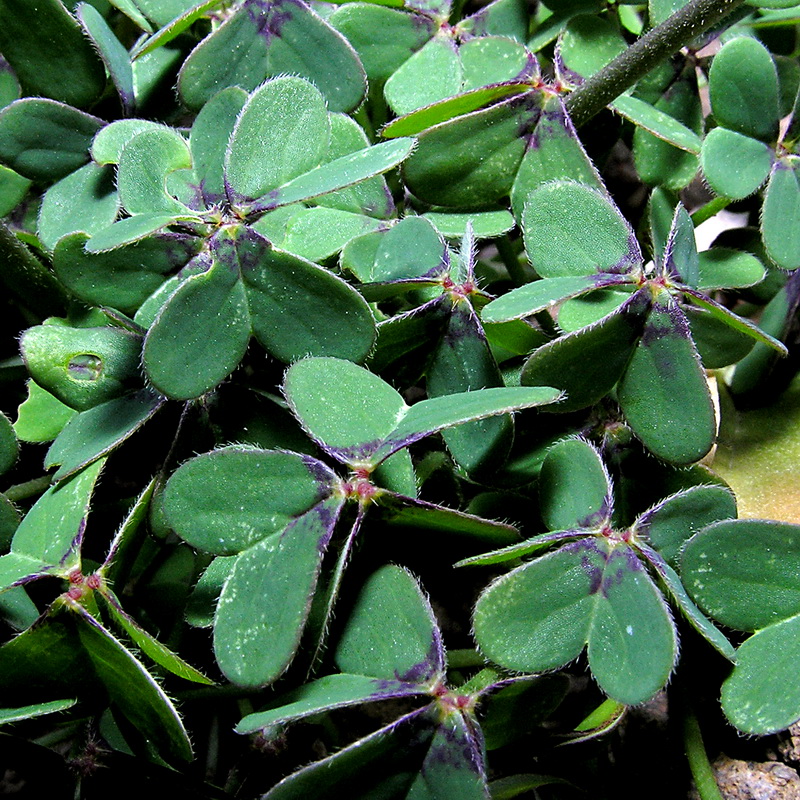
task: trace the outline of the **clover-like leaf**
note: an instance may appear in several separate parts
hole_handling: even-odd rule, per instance
[[[538,672],[562,666],[577,657],[587,643],[590,667],[602,689],[613,699],[630,704],[640,703],[651,697],[667,680],[677,654],[676,635],[664,601],[631,548],[621,544],[612,547],[602,541],[583,539],[516,569],[492,584],[480,597],[475,611],[474,626],[477,642],[487,657],[508,669]]]
[[[295,363],[287,372],[284,389],[293,411],[310,434],[335,458],[356,466],[375,466],[393,453],[430,434],[448,427],[517,409],[549,403],[559,399],[561,393],[548,387],[526,390],[521,387],[487,389],[432,398],[408,407],[397,392],[377,376],[352,363],[332,358],[311,358]]]

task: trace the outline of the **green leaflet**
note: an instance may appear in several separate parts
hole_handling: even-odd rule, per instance
[[[718,126],[705,137],[702,151],[701,162],[704,175],[709,184],[718,195],[737,199],[745,197],[756,191],[766,180],[772,166],[774,154],[771,148],[766,144],[750,137]]]
[[[200,395],[217,385],[235,369],[245,352],[250,338],[251,328],[245,289],[237,273],[222,261],[214,261],[207,271],[186,279],[164,305],[145,338],[143,360],[149,378],[159,391],[174,399],[189,399]],[[198,326],[197,319],[203,319],[203,327]]]
[[[797,659],[800,655],[800,615],[796,615],[764,628],[744,642],[738,650],[736,665],[732,674],[723,684],[721,697],[722,707],[727,717],[739,730],[752,735],[762,735],[784,730],[800,717],[800,694],[798,690],[796,669]]]
[[[381,680],[360,675],[333,674],[310,683],[270,704],[272,707],[246,716],[236,725],[237,733],[249,733],[278,724],[282,724],[336,709],[389,698],[414,696],[425,692],[425,687],[414,687],[399,681]]]
[[[420,135],[417,148],[405,163],[403,169],[404,178],[413,194],[426,202],[451,207],[486,207],[509,193],[526,148],[527,140],[539,115],[537,92],[529,92],[498,103],[485,110],[473,112],[430,128]]]
[[[280,77],[268,81],[252,94],[244,106],[233,130],[225,159],[225,179],[230,189],[237,197],[250,200],[260,197],[316,167],[322,162],[328,150],[330,125],[324,99],[320,92],[306,80],[294,77]]]
[[[228,20],[198,46],[185,61],[179,76],[178,86],[182,99],[190,108],[198,109],[220,89],[236,85],[250,92],[267,79],[279,75],[294,74],[310,80],[319,88],[333,111],[350,111],[358,105],[365,92],[365,74],[356,53],[345,39],[299,0],[273,0],[267,3],[256,0],[245,0]],[[305,146],[314,138],[302,139]]]
[[[253,205],[253,210],[269,209],[302,201],[333,192],[374,177],[395,167],[405,159],[413,149],[414,140],[406,137],[386,142],[345,155],[313,169],[271,191]]]
[[[49,572],[65,577],[78,562],[77,549],[80,545],[86,523],[91,495],[103,463],[99,461],[79,474],[57,486],[49,488],[34,505],[17,528],[11,543],[11,552],[0,558],[0,589],[4,589],[20,580]]]
[[[225,200],[224,167],[229,141],[237,120],[248,100],[247,92],[238,87],[230,87],[215,94],[203,107],[193,122],[190,134],[190,145],[194,174],[206,203],[210,205]]]
[[[148,388],[104,402],[72,417],[56,438],[46,454],[45,465],[47,469],[60,464],[54,476],[56,480],[62,480],[114,449],[128,439],[160,409],[165,399]]]
[[[503,386],[502,376],[489,347],[479,319],[468,301],[447,303],[451,308],[448,324],[432,354],[426,373],[426,389],[431,398],[487,388]],[[448,449],[457,464],[470,475],[488,474],[505,462],[512,444],[514,428],[513,419],[509,414],[480,420],[444,430],[442,434]]]
[[[532,386],[553,385],[566,392],[566,398],[550,408],[553,412],[571,411],[592,405],[611,391],[626,369],[642,331],[643,316],[636,306],[638,301],[637,295],[633,295],[620,309],[588,327],[548,343],[537,349],[524,365],[520,378],[522,384]]]
[[[638,517],[632,528],[635,535],[640,535],[650,542],[673,568],[677,568],[681,553],[687,541],[702,528],[717,521],[736,517],[737,511],[735,498],[730,491],[716,486],[695,486],[667,498]]]
[[[617,392],[619,403],[633,431],[651,452],[673,464],[688,464],[697,461],[709,451],[715,438],[716,428],[714,412],[705,377],[683,313],[665,292],[656,299],[647,319],[642,337],[620,382]]]
[[[344,502],[342,497],[333,497],[322,501],[291,522],[283,532],[261,540],[239,556],[223,588],[217,608],[214,630],[214,649],[220,668],[229,679],[238,685],[256,687],[274,682],[288,666],[296,651],[310,610],[323,555]]]
[[[434,432],[456,425],[518,409],[552,402],[560,397],[559,391],[546,387],[528,390],[521,387],[488,389],[432,398],[408,407],[397,392],[376,376],[349,362],[329,359],[308,359],[295,363],[286,374],[285,393],[294,412],[309,433],[334,457],[355,466],[375,466],[393,453]]]
[[[142,132],[150,130],[164,130],[165,126],[159,123],[144,119],[134,119],[118,119],[101,128],[96,134],[91,145],[91,157],[97,164],[117,164],[124,147],[133,137]]]
[[[60,712],[72,707],[76,704],[77,700],[73,699],[67,699],[63,700],[57,700],[33,705],[14,708],[6,708],[0,709],[0,724],[7,724],[48,714]]]
[[[43,198],[38,221],[38,236],[43,245],[50,250],[55,249],[57,243],[63,236],[80,231],[91,235],[110,226],[116,219],[119,208],[119,203],[113,180],[113,174],[109,168],[89,163],[63,178],[48,189]]]
[[[358,54],[370,82],[387,80],[413,53],[419,50],[434,32],[435,22],[428,16],[366,3],[357,2],[339,6],[328,19],[330,25],[345,36]],[[388,2],[384,5],[402,5],[402,0]]]
[[[613,508],[611,479],[597,450],[587,442],[579,439],[567,439],[550,448],[541,468],[539,483],[540,513],[545,524],[551,531],[570,530],[577,528],[598,528],[609,522]]]
[[[581,14],[570,19],[563,34],[560,50],[564,67],[580,76],[586,78],[598,71],[615,57],[625,50],[626,44],[620,33],[608,20],[587,14]]]
[[[376,375],[347,361],[330,358],[312,358],[297,362],[287,371],[284,383],[284,391],[292,410],[308,433],[338,458],[357,458],[359,449],[374,450],[392,432],[406,407],[402,398],[395,390]],[[364,458],[370,459],[371,452],[364,452]]]
[[[40,387],[30,379],[27,384],[28,396],[19,407],[17,420],[14,424],[14,429],[18,438],[22,441],[35,442],[45,442],[53,440],[76,412],[64,404],[44,389]]]
[[[86,253],[87,235],[80,233],[64,236],[56,245],[53,256],[53,268],[58,279],[73,293],[87,304],[112,307],[129,314],[134,313],[164,282],[167,274],[177,266],[184,267],[199,251],[203,242],[201,238],[184,234],[168,233],[149,235],[129,245],[117,248],[110,252]]]
[[[79,25],[59,0],[44,0],[36,5],[36,23],[31,24],[28,0],[1,0],[0,15],[5,23],[0,34],[0,50],[12,66],[25,94],[40,95],[81,108],[92,106],[103,92],[106,82],[103,64]]]
[[[192,164],[188,143],[175,130],[164,127],[140,132],[126,142],[119,157],[117,180],[120,202],[130,214],[170,214],[178,216],[191,214],[191,210],[167,192],[167,182],[169,175],[177,170],[190,168]]]
[[[629,704],[640,703],[653,695],[667,680],[677,653],[676,635],[664,602],[631,548],[584,539],[518,568],[491,585],[480,597],[475,611],[474,628],[477,641],[487,657],[508,669],[537,672],[559,667],[577,657],[587,643],[590,667],[602,689],[613,699]]]
[[[798,233],[798,220],[800,220],[800,159],[796,156],[778,160],[774,165],[766,191],[762,213],[762,231],[765,247],[769,256],[783,269],[794,269],[800,266],[800,233]]]
[[[709,75],[709,88],[712,111],[718,123],[728,129],[767,142],[773,141],[777,134],[779,117],[778,104],[778,81],[776,69],[771,56],[765,47],[753,37],[738,37],[727,43],[714,58]],[[746,102],[748,97],[759,96],[758,106]]]
[[[700,136],[681,122],[658,108],[636,97],[628,95],[621,95],[610,105],[623,116],[662,140],[682,150],[695,155],[700,153],[702,142]]]
[[[643,260],[635,234],[611,200],[607,196],[588,186],[573,182],[557,181],[542,186],[528,195],[522,215],[526,251],[532,265],[539,275],[546,278],[579,276],[600,273],[628,273]]]
[[[747,252],[718,247],[698,253],[698,265],[699,275],[697,283],[698,288],[706,292],[723,288],[734,288],[754,286],[762,281],[765,276],[765,270],[763,264],[754,256]]]
[[[579,139],[559,94],[542,94],[542,112],[533,131],[511,191],[511,202],[515,217],[522,220],[524,207],[531,193],[544,184],[556,180],[574,180],[605,193],[605,187],[597,170],[586,153]]]
[[[137,647],[147,656],[169,672],[190,681],[206,685],[215,685],[212,681],[182,659],[144,629],[130,616],[122,609],[117,599],[108,589],[100,593],[105,601],[105,605],[115,623],[124,630]]]
[[[686,547],[682,560],[682,569],[686,586],[701,606],[712,616],[724,624],[740,630],[757,630],[800,613],[800,594],[795,577],[800,557],[800,526],[770,521],[742,519],[716,522],[695,535]]]
[[[424,684],[440,677],[444,667],[444,654],[440,634],[429,603],[417,583],[406,569],[387,564],[371,575],[362,588],[339,640],[335,655],[336,664],[343,672],[383,679],[393,679],[420,684]],[[384,635],[387,617],[393,618],[393,630],[391,638]]]
[[[69,406],[82,411],[122,394],[130,387],[139,383],[139,363],[141,352],[141,337],[129,331],[114,327],[76,328],[53,324],[47,324],[27,329],[21,341],[21,350],[30,374],[37,383]]]
[[[0,474],[4,473],[13,466],[17,459],[18,451],[18,443],[14,428],[9,420],[4,414],[0,413]]]
[[[43,182],[51,182],[64,177],[85,164],[89,159],[88,149],[94,136],[103,124],[99,119],[60,102],[42,98],[25,98],[12,103],[0,112],[0,160],[24,177]]]
[[[529,316],[550,307],[554,307],[559,302],[571,297],[576,297],[604,285],[610,285],[627,281],[626,277],[588,275],[590,276],[561,276],[532,282],[516,288],[492,301],[483,308],[481,317],[484,322],[503,322]]]
[[[227,555],[241,552],[264,538],[284,529],[290,521],[320,502],[329,494],[335,480],[334,474],[318,461],[293,453],[232,446],[199,456],[183,464],[170,478],[164,491],[164,514],[171,527],[192,546],[211,553]]]
[[[129,112],[135,104],[134,81],[130,58],[126,49],[120,42],[105,20],[96,9],[87,2],[81,2],[76,8],[76,15],[94,44],[118,92],[123,109]]]
[[[185,763],[192,759],[192,750],[188,735],[173,704],[154,679],[134,656],[99,623],[81,608],[76,623],[78,637],[90,664],[112,700],[143,735],[145,746],[154,754],[160,754],[172,763]]]

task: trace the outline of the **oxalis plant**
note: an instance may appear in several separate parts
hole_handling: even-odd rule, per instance
[[[800,518],[791,484],[797,447],[797,311],[800,304],[800,8],[790,0],[551,0],[323,2],[296,0],[38,0],[0,0],[0,273],[5,301],[0,420],[0,759],[7,783],[32,796],[96,797],[128,787],[179,797],[412,799],[617,797],[656,779],[675,797],[721,798],[710,763],[718,753],[765,761],[800,718]],[[774,468],[783,471],[761,496],[751,488]]]

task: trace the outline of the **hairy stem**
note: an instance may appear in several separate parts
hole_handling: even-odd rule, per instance
[[[670,56],[698,35],[710,28],[744,3],[744,0],[693,0],[659,25],[640,38],[620,55],[589,79],[566,99],[567,108],[576,126],[581,126],[632,85],[663,59]]]

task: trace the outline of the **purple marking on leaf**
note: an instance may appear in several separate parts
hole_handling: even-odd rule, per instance
[[[642,267],[643,259],[639,243],[633,231],[628,234],[627,251],[619,261],[615,264],[604,268],[604,272],[612,274],[630,274],[633,270]]]
[[[76,534],[73,538],[71,542],[68,550],[60,560],[58,565],[63,565],[71,555],[81,547],[87,522],[86,516],[82,517]]]
[[[384,679],[375,679],[371,682],[376,686],[376,690],[367,697],[366,700],[376,700],[396,698],[412,695],[420,695],[422,691],[418,683],[412,682],[407,682]]]
[[[672,337],[677,336],[687,340],[691,339],[690,329],[684,313],[673,300],[667,304],[655,300],[651,313],[647,317],[641,341],[642,346],[648,347],[665,337]],[[659,317],[654,318],[657,313]]]
[[[420,684],[429,682],[431,678],[442,673],[444,666],[444,657],[440,633],[438,629],[434,627],[428,652],[424,660],[413,665],[402,674],[395,669],[395,677],[397,681],[412,684]]]
[[[541,72],[539,63],[536,57],[533,53],[529,52],[526,55],[526,64],[514,78],[509,82],[514,82],[533,81],[539,79]]]
[[[320,490],[324,487],[328,491],[337,479],[335,473],[322,462],[308,455],[302,455],[301,458],[304,465],[316,482],[320,485]]]
[[[613,508],[613,499],[610,495],[606,495],[601,504],[600,508],[578,521],[579,527],[584,528],[596,528],[601,526],[609,521]]]
[[[14,74],[12,69],[8,61],[0,53],[0,72],[8,72]]]
[[[336,447],[330,446],[320,441],[319,444],[324,451],[341,462],[348,464],[355,463],[370,463],[372,456],[375,452],[385,441],[377,439],[371,441],[348,447]]]
[[[594,594],[601,589],[603,578],[603,568],[594,563],[591,559],[589,553],[599,555],[603,560],[604,563],[607,559],[607,553],[599,547],[591,537],[587,537],[567,544],[561,549],[561,552],[580,554],[581,560],[581,568],[590,580],[589,593]]]
[[[305,5],[297,0],[257,0],[246,0],[242,10],[254,25],[255,33],[263,39],[268,45],[274,37],[280,38],[284,25],[293,18],[292,10],[281,10],[281,6],[292,6],[307,9]]]
[[[528,142],[535,129],[541,114],[541,109],[539,99],[540,91],[535,89],[512,98],[507,103],[509,109],[514,110],[519,109],[523,111],[531,112],[529,116],[519,122],[515,136]]]
[[[479,729],[465,712],[461,712],[460,719],[464,726],[454,725],[446,719],[439,725],[438,732],[441,738],[435,739],[422,766],[423,774],[438,765],[446,765],[462,769],[467,768],[481,777],[484,777],[483,744]]]
[[[606,567],[604,571],[601,590],[604,597],[608,597],[610,590],[615,586],[619,586],[628,574],[643,571],[643,566],[631,547],[625,546],[613,550],[608,557]]]
[[[213,263],[210,253],[205,251],[200,253],[190,260],[178,273],[178,277],[182,278],[208,271],[211,267]]]
[[[232,272],[239,272],[244,273],[253,272],[261,262],[263,256],[270,248],[269,241],[251,228],[246,226],[238,226],[232,229],[224,229],[214,236],[210,244],[215,260],[225,266]]]
[[[192,235],[174,232],[161,231],[153,237],[163,245],[163,255],[172,269],[179,269],[186,265],[193,257],[197,256],[203,244],[203,239]]]

